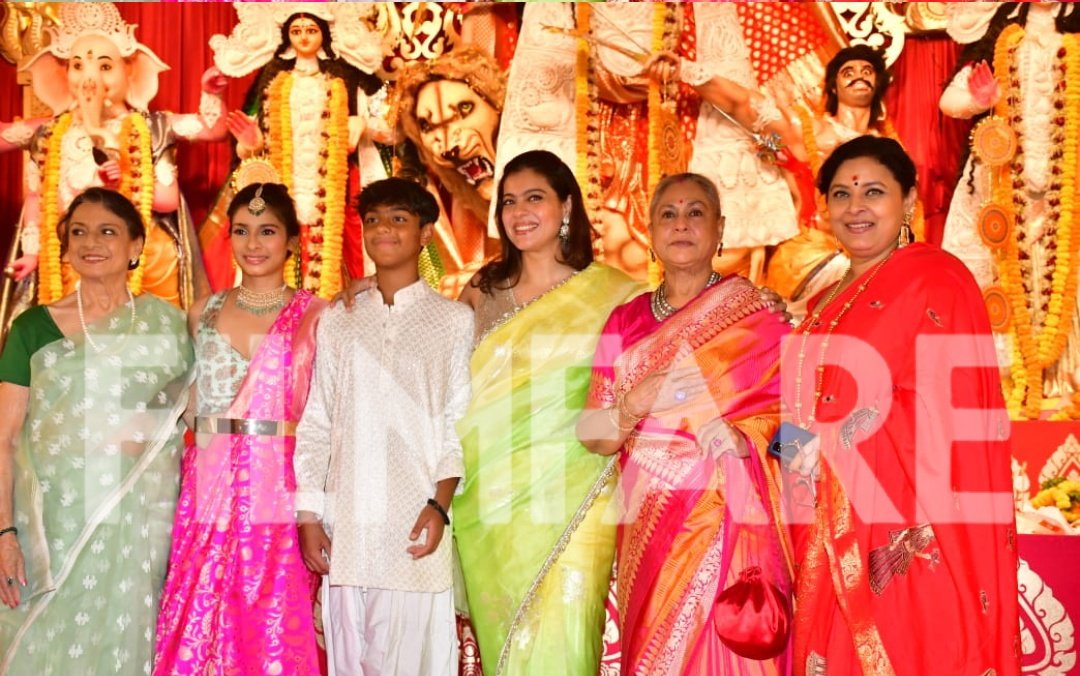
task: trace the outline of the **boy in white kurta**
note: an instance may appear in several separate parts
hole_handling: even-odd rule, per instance
[[[377,266],[376,287],[361,293],[350,310],[336,305],[324,311],[317,332],[317,353],[310,397],[296,433],[297,514],[302,553],[308,568],[324,575],[324,622],[331,674],[449,675],[457,672],[457,638],[454,612],[449,507],[464,467],[455,425],[468,405],[473,317],[468,306],[442,298],[420,279],[417,266],[420,252],[430,239],[439,210],[433,198],[418,184],[393,178],[368,185],[359,197],[366,249]]]

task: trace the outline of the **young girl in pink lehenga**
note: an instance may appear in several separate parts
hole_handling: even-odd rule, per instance
[[[185,450],[170,560],[157,627],[155,674],[319,674],[312,608],[313,589],[318,580],[303,566],[293,514],[295,425],[307,399],[317,314],[325,304],[306,291],[295,291],[281,283],[289,248],[295,249],[299,228],[293,203],[283,185],[253,183],[239,192],[228,208],[232,253],[243,274],[240,286],[214,295],[192,307],[189,322],[196,343],[197,373],[194,401],[195,443]]]

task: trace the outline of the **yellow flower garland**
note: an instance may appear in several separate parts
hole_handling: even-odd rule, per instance
[[[588,128],[590,124],[590,107],[589,84],[591,65],[591,46],[587,38],[591,24],[591,6],[587,3],[580,3],[575,6],[575,14],[578,36],[576,47],[575,84],[575,134],[577,158],[575,167],[578,181],[583,195],[588,192]]]
[[[39,226],[42,242],[39,258],[39,279],[38,300],[39,304],[49,304],[61,298],[64,292],[61,273],[60,244],[57,229],[60,219],[59,186],[63,139],[73,120],[71,113],[64,113],[57,119],[48,142],[42,185],[42,221]],[[136,205],[147,234],[147,242],[153,225],[152,213],[155,179],[153,163],[151,131],[142,113],[132,111],[122,122],[120,137],[119,161],[122,178],[117,190]],[[141,293],[147,253],[145,245],[138,266],[129,276],[128,285],[133,294]]]
[[[300,265],[302,271],[306,262],[308,274],[318,273],[318,288],[314,290],[320,298],[330,299],[341,290],[343,236],[348,183],[348,93],[343,80],[331,77],[328,81],[329,93],[328,109],[329,117],[325,124],[324,147],[320,153],[321,163],[319,170],[324,177],[325,196],[320,206],[322,217],[322,242],[316,252],[315,245],[302,238],[301,247],[308,250],[302,251],[298,261],[287,262],[284,274],[287,283],[292,283],[297,278],[296,265]],[[292,127],[291,94],[294,78],[292,72],[282,72],[275,77],[268,90],[269,117],[269,150],[271,162],[278,171],[284,184],[291,192],[293,185],[292,165],[294,154]]]
[[[69,113],[63,113],[54,125],[48,144],[43,174],[42,197],[42,217],[39,226],[41,245],[39,253],[38,287],[38,303],[44,305],[57,301],[63,294],[63,284],[60,265],[60,245],[57,229],[60,220],[59,187],[60,168],[63,138],[71,124],[73,116]]]
[[[292,192],[292,165],[293,157],[292,126],[290,102],[293,79],[291,72],[283,71],[277,75],[270,85],[268,97],[269,107],[269,146],[271,162],[277,170],[284,184]]]
[[[1064,117],[1062,156],[1054,161],[1053,170],[1062,177],[1056,226],[1056,258],[1050,282],[1050,292],[1044,324],[1037,336],[1034,328],[1035,302],[1030,301],[1025,286],[1019,234],[1009,238],[1006,246],[996,251],[999,272],[1012,309],[1012,323],[1009,333],[1013,344],[1008,405],[1014,417],[1021,410],[1023,417],[1036,419],[1041,416],[1043,372],[1059,360],[1067,343],[1071,315],[1075,312],[1077,288],[1075,264],[1080,239],[1072,237],[1078,185],[1077,178],[1078,143],[1080,136],[1080,42],[1074,34],[1063,37],[1064,92],[1061,113]],[[1005,119],[1013,119],[1012,102],[1019,94],[1011,76],[1017,49],[1025,34],[1024,28],[1014,24],[1003,30],[995,45],[994,72],[1003,93],[995,108],[995,114]],[[1013,187],[1023,169],[1022,156],[991,170],[991,201],[1004,210],[1014,223],[1018,217],[1017,204],[1023,210],[1023,187]],[[1074,394],[1072,409],[1076,409],[1080,398]]]
[[[144,273],[146,265],[149,238],[153,224],[152,212],[155,183],[150,130],[145,118],[141,113],[133,112],[124,119],[121,129],[121,138],[126,140],[126,147],[121,148],[120,160],[121,180],[119,191],[131,200],[139,212],[146,233],[138,267],[129,274],[128,287],[134,296],[142,292]]]
[[[330,117],[327,124],[329,137],[327,141],[326,154],[324,162],[326,195],[323,210],[323,240],[321,248],[320,284],[318,295],[325,299],[331,299],[341,290],[343,238],[348,180],[348,152],[349,130],[348,94],[344,82],[337,77],[330,80]]]
[[[660,155],[664,132],[663,127],[664,116],[661,84],[650,81],[647,92],[648,136],[647,155],[647,174],[646,179],[647,195],[651,196],[660,179],[662,172]],[[665,28],[667,9],[667,3],[653,3],[652,37],[651,48],[653,54],[659,53],[665,49]],[[661,264],[651,255],[648,265],[648,288],[656,288],[660,283],[662,276]]]

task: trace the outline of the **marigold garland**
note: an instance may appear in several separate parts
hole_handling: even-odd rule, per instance
[[[323,235],[320,286],[317,294],[324,299],[331,299],[341,290],[343,238],[348,177],[348,143],[349,139],[348,120],[348,94],[343,80],[334,77],[330,82],[330,117],[328,121],[329,134],[324,161],[326,194],[323,212]]]
[[[298,261],[287,265],[284,274],[287,283],[309,277],[318,279],[316,293],[321,298],[330,299],[342,289],[342,256],[348,171],[348,90],[340,78],[328,78],[328,113],[323,132],[323,147],[319,154],[321,161],[319,172],[324,178],[324,196],[319,205],[321,213],[321,242],[316,238],[301,238],[301,254]],[[270,160],[278,171],[285,186],[291,191],[293,186],[292,166],[294,155],[292,127],[291,93],[295,76],[292,72],[284,71],[275,77],[268,89],[266,117],[268,121]],[[295,265],[301,265],[302,275],[297,274]]]
[[[587,169],[588,128],[590,123],[590,109],[589,82],[591,66],[591,46],[587,38],[591,25],[591,6],[587,3],[581,3],[575,6],[575,18],[579,37],[576,42],[575,87],[575,106],[576,173],[583,195],[588,187],[586,183]]]
[[[60,244],[57,229],[60,219],[59,185],[63,138],[70,128],[73,118],[72,113],[64,113],[58,118],[49,137],[43,174],[42,197],[42,221],[39,227],[43,240],[39,258],[39,279],[38,300],[39,304],[49,304],[61,298],[64,292],[61,273]],[[142,219],[148,241],[153,223],[152,211],[155,182],[150,129],[142,113],[133,112],[125,117],[121,125],[119,156],[121,180],[117,190],[134,203]],[[133,294],[141,293],[147,253],[145,245],[138,266],[129,276],[128,285]]]
[[[149,238],[154,223],[152,214],[155,183],[150,129],[145,118],[141,113],[133,112],[123,120],[120,137],[126,140],[126,147],[122,148],[119,162],[122,176],[119,191],[130,199],[138,210],[144,226],[146,236],[138,267],[129,274],[128,286],[133,295],[142,293]]]
[[[1067,344],[1070,320],[1076,308],[1077,281],[1074,265],[1080,238],[1072,237],[1077,193],[1077,155],[1080,136],[1080,42],[1075,35],[1064,35],[1058,65],[1060,81],[1055,91],[1055,108],[1058,114],[1055,146],[1061,149],[1051,157],[1051,176],[1060,177],[1060,186],[1052,186],[1049,201],[1052,211],[1048,219],[1053,227],[1056,246],[1047,302],[1031,301],[1025,269],[1031,253],[1022,249],[1028,242],[1021,224],[1027,204],[1023,180],[1024,163],[1022,138],[1018,143],[1018,151],[1012,162],[990,170],[992,202],[1006,212],[1015,224],[1015,237],[1010,237],[1006,246],[996,252],[999,272],[1012,309],[1012,320],[1009,333],[1013,344],[1009,405],[1012,413],[1022,412],[1023,417],[1035,419],[1041,416],[1043,372],[1059,360]],[[1025,34],[1024,28],[1014,24],[1003,30],[995,45],[994,72],[1003,93],[995,108],[995,114],[1013,120],[1020,97],[1017,75],[1016,51]],[[1038,314],[1044,307],[1046,314],[1041,330],[1036,334],[1034,326]],[[1080,399],[1074,394],[1071,410],[1075,410]]]
[[[650,81],[647,92],[648,136],[647,147],[647,174],[646,178],[647,194],[651,196],[662,175],[661,155],[664,142],[665,103],[662,89],[665,85]],[[667,3],[653,3],[651,52],[655,54],[666,50],[670,46],[672,34],[671,27],[674,17]],[[650,288],[657,288],[662,277],[662,265],[651,255],[648,265],[648,283]]]
[[[51,303],[63,296],[63,285],[60,266],[60,244],[57,229],[60,220],[59,187],[62,141],[72,122],[72,113],[64,113],[59,117],[52,130],[48,143],[43,175],[42,196],[42,217],[39,229],[42,244],[39,251],[38,292],[38,302],[43,305]]]

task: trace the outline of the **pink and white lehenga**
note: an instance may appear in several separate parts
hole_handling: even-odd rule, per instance
[[[198,398],[195,443],[187,447],[182,462],[181,491],[176,511],[171,556],[158,620],[155,674],[319,674],[319,666],[312,607],[317,578],[302,563],[293,511],[295,427],[307,398],[315,347],[314,330],[318,313],[325,304],[306,291],[300,291],[286,304],[248,363],[217,330],[216,321],[226,293],[212,295],[199,322],[196,338]]]

